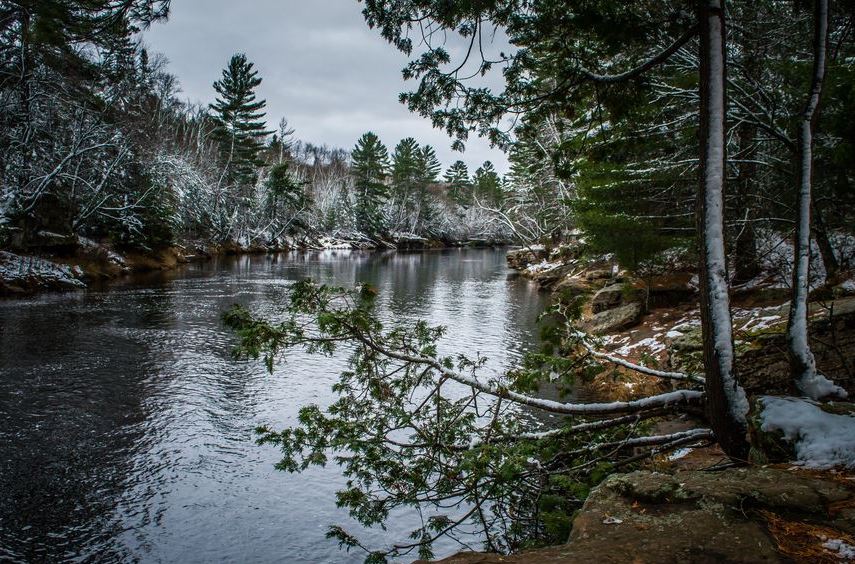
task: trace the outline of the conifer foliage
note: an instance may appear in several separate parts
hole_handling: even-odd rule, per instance
[[[267,101],[257,99],[255,91],[262,81],[253,65],[244,54],[239,53],[232,56],[227,66],[222,72],[222,78],[214,83],[214,88],[218,95],[216,101],[210,105],[216,125],[214,132],[215,137],[219,142],[223,162],[228,171],[228,179],[241,185],[254,183],[258,167],[264,162],[259,159],[259,153],[264,145],[263,141],[271,132],[266,130],[264,109]]]
[[[385,183],[389,170],[389,161],[388,150],[382,143],[377,135],[372,132],[367,132],[360,138],[351,154],[355,193],[355,219],[357,229],[365,233],[373,234],[385,232],[385,227],[382,211],[382,207],[388,195],[388,190]]]

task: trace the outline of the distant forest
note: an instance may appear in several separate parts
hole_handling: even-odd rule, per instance
[[[179,99],[178,78],[169,73],[164,57],[149,53],[139,41],[140,31],[168,16],[168,0],[42,0],[0,3],[0,108],[0,247],[37,250],[80,236],[118,247],[149,249],[184,243],[277,248],[326,237],[369,243],[405,237],[450,241],[483,240],[553,245],[571,233],[583,233],[592,250],[616,254],[622,265],[635,271],[660,261],[671,249],[695,249],[699,118],[697,34],[689,31],[691,15],[672,6],[628,8],[579,7],[573,21],[563,19],[559,3],[542,7],[549,26],[532,39],[520,34],[527,24],[511,11],[490,13],[506,29],[517,50],[498,61],[481,61],[476,74],[501,66],[507,82],[503,93],[468,87],[440,49],[405,68],[405,77],[423,80],[418,90],[401,95],[408,107],[449,132],[460,149],[470,133],[482,134],[507,152],[512,168],[502,178],[488,161],[472,172],[460,161],[443,170],[432,148],[413,139],[383,140],[368,132],[349,150],[303,143],[284,119],[270,131],[263,101],[255,96],[263,75],[239,52],[212,73],[211,105],[193,105]],[[752,279],[772,245],[792,237],[798,211],[798,130],[813,63],[813,16],[804,6],[783,2],[733,3],[728,44],[725,225],[728,257],[736,283]],[[844,247],[855,222],[855,129],[855,75],[851,3],[842,3],[829,16],[826,68],[821,103],[813,119],[811,225],[815,255],[831,279],[852,261]],[[663,54],[628,74],[609,77],[604,70],[623,56],[641,60],[655,46]],[[396,37],[397,12],[390,9],[388,22],[367,11],[368,20],[401,49],[412,49],[405,36]],[[563,71],[564,48],[572,50],[574,63]],[[562,44],[568,33],[579,36],[579,45]]]
[[[302,241],[330,237],[369,244],[380,239],[426,238],[449,242],[481,239],[509,241],[512,235],[508,226],[495,212],[505,200],[505,182],[488,161],[472,173],[461,160],[443,171],[433,149],[407,137],[389,149],[372,133],[364,134],[352,151],[300,142],[284,118],[274,132],[267,129],[265,101],[255,98],[262,77],[243,53],[234,55],[221,72],[211,68],[214,102],[206,107],[181,101],[178,78],[169,73],[164,57],[150,54],[140,41],[139,31],[168,15],[168,1],[92,2],[52,0],[41,3],[2,3],[2,126],[0,130],[0,246],[20,250],[51,249],[82,236],[120,248],[154,250],[175,244],[228,245],[246,248],[299,246]]]

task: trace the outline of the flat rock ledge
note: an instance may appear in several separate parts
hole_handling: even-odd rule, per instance
[[[645,471],[613,475],[593,491],[576,518],[568,544],[506,556],[477,553],[462,553],[439,561],[445,564],[541,563],[547,564],[618,563],[709,563],[719,562],[766,563],[802,561],[825,562],[846,562],[846,556],[835,548],[841,543],[847,544],[855,533],[855,482],[840,474],[821,475],[778,468],[749,467],[728,469],[716,472],[695,470],[667,474]]]

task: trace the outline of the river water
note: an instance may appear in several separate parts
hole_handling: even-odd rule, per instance
[[[259,361],[237,362],[229,356],[235,337],[223,327],[219,316],[235,302],[259,312],[275,312],[291,281],[306,278],[346,286],[365,281],[379,288],[378,312],[388,320],[424,319],[450,327],[443,348],[486,355],[493,370],[509,366],[537,341],[536,320],[544,305],[533,284],[512,275],[499,250],[453,250],[419,253],[363,253],[340,251],[242,257],[189,266],[171,273],[132,278],[103,289],[0,302],[0,561],[169,562],[362,562],[363,554],[344,552],[323,536],[331,523],[355,528],[346,513],[335,507],[335,491],[344,482],[335,465],[294,475],[275,471],[276,448],[255,446],[252,429],[262,423],[278,428],[294,424],[300,406],[331,403],[330,387],[346,364],[345,352],[333,359],[294,353],[269,376]],[[417,524],[415,514],[398,514],[387,530],[363,531],[361,539],[377,549],[403,539]],[[437,556],[447,555],[458,548],[447,543],[437,546]]]

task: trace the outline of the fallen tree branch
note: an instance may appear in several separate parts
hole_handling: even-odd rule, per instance
[[[687,381],[701,384],[705,384],[705,379],[697,375],[668,371],[663,371],[632,363],[626,360],[616,356],[596,350],[586,339],[587,335],[582,332],[576,332],[575,335],[579,340],[583,347],[594,357],[606,360],[612,363],[639,373],[660,378],[681,381]]]

